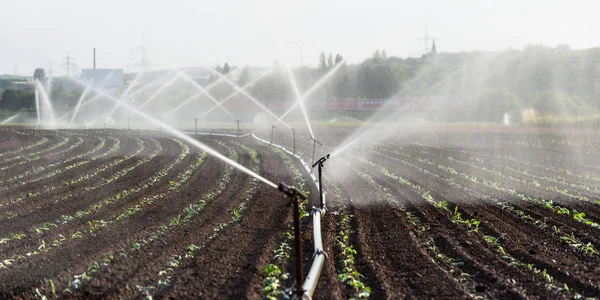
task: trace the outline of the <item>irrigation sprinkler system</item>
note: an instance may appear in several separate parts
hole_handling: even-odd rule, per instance
[[[315,188],[319,190],[319,207],[312,206],[311,215],[313,219],[313,232],[314,252],[312,264],[308,273],[303,277],[302,256],[301,219],[301,201],[309,199],[306,195],[294,188],[283,183],[277,185],[265,178],[253,172],[236,162],[229,159],[211,148],[173,128],[168,124],[163,122],[163,117],[157,119],[141,111],[141,109],[160,93],[164,88],[159,89],[156,93],[144,101],[140,107],[136,108],[125,102],[88,85],[86,88],[115,103],[116,108],[120,106],[132,112],[127,117],[127,129],[131,130],[130,118],[138,115],[150,122],[158,125],[161,136],[168,132],[190,143],[209,154],[213,155],[245,173],[283,192],[294,206],[294,220],[296,263],[296,292],[298,299],[311,297],[315,290],[325,259],[321,234],[321,217],[325,212],[325,196],[321,185],[323,163],[329,158],[329,154],[321,158],[312,165],[313,170],[318,165],[318,181],[311,172],[310,165],[305,163],[303,159],[296,155],[296,138],[295,129],[290,126],[258,103],[264,110],[274,116],[278,121],[271,126],[271,139],[269,144],[274,147],[278,147],[299,160],[311,178]],[[279,121],[292,130],[293,140],[293,152],[273,143],[275,126]],[[315,139],[311,129],[311,138],[313,142],[313,152],[312,161],[315,161],[316,149],[316,144],[324,145]],[[234,118],[237,129],[237,136],[231,135],[226,136],[241,138],[240,124],[241,120]],[[242,89],[233,84],[237,91],[254,100]],[[195,134],[198,134],[198,118],[195,118]],[[262,142],[268,143],[251,133],[249,135]],[[223,107],[215,99],[211,99],[218,106]],[[55,123],[54,117],[51,113],[51,123]],[[186,78],[185,74],[180,73],[176,79],[180,76]],[[210,97],[206,90],[200,89]],[[226,78],[222,77],[224,81],[231,82]],[[82,85],[77,80],[73,82]],[[42,121],[38,120],[38,127]],[[106,122],[102,126],[106,129]],[[307,121],[308,121],[305,111],[304,113]]]
[[[286,194],[286,198],[289,198],[294,206],[294,210],[293,214],[294,220],[294,243],[296,263],[296,292],[298,299],[302,298],[304,293],[303,284],[304,284],[303,273],[302,253],[301,236],[300,211],[300,201],[308,199],[307,195],[299,191],[293,187],[287,185],[281,182],[277,188],[285,194]]]
[[[318,166],[318,177],[319,193],[320,209],[325,210],[325,204],[323,195],[322,182],[322,168],[324,167],[324,163],[330,156],[330,154],[327,154],[327,155],[321,158],[312,165],[312,169]]]

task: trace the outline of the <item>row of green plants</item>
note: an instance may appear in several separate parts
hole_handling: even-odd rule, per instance
[[[17,149],[4,152],[0,153],[0,157],[7,156],[25,151],[45,144],[49,141],[48,137],[30,132],[24,132],[17,130],[9,130],[12,132],[22,135],[26,135],[40,137],[40,139],[34,141],[27,144],[21,146]]]
[[[572,232],[570,236],[566,236],[560,233],[560,229],[553,225],[551,234],[555,235],[560,240],[574,247],[578,251],[592,255],[596,253],[596,250],[591,242],[586,243],[578,241],[574,236]],[[521,210],[505,202],[500,201],[493,197],[486,197],[493,203],[499,206],[503,209],[514,213],[522,220],[531,222],[539,228],[543,229],[547,228],[546,224],[546,220],[543,221],[532,217]],[[591,221],[585,219],[585,212],[570,211],[557,205],[553,205],[552,201],[551,200],[543,202],[542,207],[553,210],[562,214],[570,214],[574,213],[573,217],[578,221],[583,223]],[[478,178],[473,175],[458,172],[451,167],[440,165],[438,163],[438,169],[442,170],[452,175],[458,176],[469,182],[477,183],[486,182],[488,181],[478,179]],[[463,191],[470,192],[470,188],[467,186],[462,186],[453,180],[452,183],[455,187],[462,189]],[[491,183],[489,184],[498,187],[497,183]],[[442,179],[440,176],[435,175],[435,177]],[[473,194],[477,193],[471,192]]]
[[[547,174],[552,174],[552,178],[564,184],[569,181],[562,176],[572,177],[576,180],[585,180],[589,181],[600,182],[600,176],[584,172],[584,170],[579,170],[576,172],[572,170],[563,168],[557,166],[540,164],[534,161],[518,159],[511,155],[505,155],[497,154],[493,155],[489,154],[481,153],[474,154],[464,149],[459,150],[444,148],[444,151],[456,152],[467,156],[468,159],[483,163],[485,162],[481,157],[487,158],[491,160],[504,160],[519,166],[527,166],[531,169],[536,168],[541,169],[538,173]],[[579,187],[583,189],[588,190],[585,186],[578,183],[572,183],[571,187]],[[425,145],[421,143],[416,142],[412,144],[425,148],[434,147]],[[600,192],[597,188],[588,188],[596,192]],[[523,171],[529,172],[527,169]]]
[[[380,186],[380,188],[386,196],[385,200],[392,204],[402,211],[403,211],[407,218],[409,223],[412,227],[414,236],[419,239],[420,243],[433,260],[437,262],[444,268],[448,270],[456,279],[460,283],[471,293],[475,293],[475,284],[471,277],[472,275],[465,272],[461,269],[463,262],[445,255],[436,244],[434,238],[428,234],[430,227],[422,222],[414,213],[406,210],[405,206],[401,203],[391,194],[387,188]],[[460,213],[457,208],[451,218],[453,222],[467,225],[471,231],[477,231],[480,222],[475,219],[468,219],[466,220],[462,218]],[[353,170],[371,186],[379,186],[375,181],[371,176],[357,169]],[[443,202],[440,206],[447,206],[447,202]],[[478,296],[471,295],[475,298]]]
[[[494,181],[483,179],[479,180],[473,175],[461,173],[460,175],[464,177],[468,177],[471,182],[484,185],[495,190],[500,191],[524,201],[533,202],[539,204],[541,208],[549,209],[558,214],[564,214],[572,216],[577,221],[597,229],[600,229],[600,224],[585,217],[586,213],[569,209],[558,204],[554,204],[553,200],[546,200],[540,197],[527,196],[523,193],[518,192],[514,189],[507,188]],[[490,170],[486,168],[482,168],[474,164],[470,164],[469,166],[485,172],[493,174],[495,176],[499,176],[510,180],[511,179],[505,176],[497,170]],[[401,162],[408,163],[395,157],[387,156],[381,153],[375,152],[376,153]],[[449,156],[448,160],[459,163],[461,162]],[[449,167],[445,166],[437,169],[448,170]],[[405,156],[412,158],[409,154],[401,154]],[[458,173],[455,169],[452,173]],[[423,160],[419,158],[415,158],[418,160]]]
[[[61,136],[61,140],[58,142],[48,147],[43,147],[42,149],[35,152],[31,153],[24,154],[12,157],[6,158],[0,162],[2,164],[18,160],[22,160],[25,161],[29,158],[38,156],[45,153],[51,152],[56,149],[63,146],[69,142],[71,138],[69,137],[71,136]]]
[[[364,160],[366,164],[379,170],[383,174],[412,189],[420,195],[423,200],[442,211],[456,224],[465,228],[469,233],[482,239],[510,266],[513,266],[542,280],[543,283],[546,288],[555,292],[574,297],[582,297],[578,293],[571,291],[565,283],[561,283],[555,280],[545,269],[541,270],[530,264],[522,263],[507,252],[502,245],[500,239],[492,235],[484,233],[479,226],[482,222],[475,218],[469,218],[468,221],[462,218],[462,214],[457,205],[450,205],[447,201],[441,200],[436,200],[427,189],[403,177],[391,172],[386,168],[372,162]],[[430,171],[425,174],[433,174]]]
[[[505,201],[501,201],[493,197],[487,199],[492,203],[507,211],[512,213],[517,217],[525,222],[529,222],[541,229],[551,230],[550,233],[558,238],[562,242],[571,246],[578,251],[590,255],[596,255],[597,252],[591,242],[584,243],[575,238],[574,234],[568,235],[561,234],[560,226],[553,225],[551,228],[547,224],[547,220],[541,220],[533,217],[517,207]],[[480,182],[480,180],[472,175],[468,175],[464,173],[460,173],[450,167],[438,165],[438,168],[452,175],[456,175],[470,182]],[[453,181],[453,184],[464,191],[473,194],[477,193],[472,192],[468,186],[461,186],[460,184]],[[578,218],[586,216],[585,214],[580,213]]]
[[[156,285],[159,291],[163,292],[172,286],[173,280],[172,275],[174,271],[180,267],[183,260],[191,260],[212,241],[222,233],[225,229],[234,224],[240,222],[250,202],[254,196],[260,185],[259,181],[255,178],[250,178],[250,187],[244,190],[240,203],[236,206],[231,207],[229,211],[231,217],[228,221],[217,223],[213,225],[213,233],[201,241],[194,244],[189,244],[183,252],[172,256],[163,269],[157,273],[157,277],[151,280],[151,285],[137,289],[141,292],[149,286],[152,290]],[[237,145],[244,149],[250,155],[254,165],[252,169],[255,173],[260,174],[260,158],[255,150],[251,148],[233,141],[232,143]],[[211,200],[225,189],[233,171],[232,167],[227,167],[228,169],[222,179],[221,184],[217,185],[217,189],[211,196]],[[230,149],[230,157],[238,162],[239,158],[232,146]],[[150,296],[147,292],[144,296]]]
[[[261,267],[263,275],[261,282],[261,292],[262,298],[271,300],[287,297],[291,289],[284,287],[289,284],[290,276],[289,271],[286,267],[291,257],[292,250],[291,245],[294,239],[294,228],[291,221],[287,226],[286,230],[280,235],[280,239],[275,249],[270,263],[265,266]],[[310,192],[305,188],[305,179],[301,172],[287,153],[277,147],[272,146],[269,148],[281,157],[288,170],[292,172],[294,186],[301,192],[309,196]],[[309,214],[306,212],[307,200],[303,200],[300,204],[300,218],[302,223]]]
[[[3,182],[10,183],[18,180],[22,182],[24,178],[44,171],[55,167],[67,165],[69,162],[83,158],[93,154],[97,152],[106,147],[106,139],[102,137],[99,137],[99,144],[95,147],[88,151],[73,155],[68,158],[54,162],[44,166],[36,165],[33,166],[29,169],[20,174],[17,174]]]
[[[25,185],[34,183],[60,174],[64,171],[72,169],[86,164],[111,154],[119,150],[121,141],[117,139],[114,139],[114,144],[105,152],[85,160],[78,161],[70,165],[67,165],[36,178],[27,180],[7,187],[8,188],[16,188]],[[32,198],[39,196],[51,191],[55,192],[70,185],[68,181],[63,184],[61,183],[54,185],[45,185],[41,191],[31,191],[25,194],[19,194],[8,199],[4,204],[0,203],[0,206],[8,206],[12,204],[23,202],[25,200],[32,200]],[[85,177],[85,175],[78,178],[71,179],[70,183],[79,180]],[[140,148],[144,149],[143,143]],[[93,173],[98,174],[98,171]]]
[[[33,231],[39,234],[46,233],[52,228],[57,228],[67,224],[74,220],[79,219],[86,215],[98,210],[103,206],[103,200],[89,207],[87,210],[77,212],[72,215],[62,215],[59,220],[53,221],[46,221],[33,227]],[[111,177],[103,180],[101,184],[96,186],[84,189],[84,191],[79,193],[87,192],[105,185],[107,185],[121,177],[141,165],[149,161],[161,152],[162,146],[157,142],[158,147],[155,152],[150,154],[150,156],[138,160],[136,164],[128,168],[120,170],[120,171],[113,173]],[[134,192],[136,188],[133,188],[128,191],[123,191],[104,200],[109,202],[118,200],[122,198],[124,193],[130,194]],[[63,201],[79,194],[76,192],[70,192],[61,196],[60,201]],[[26,232],[18,233],[16,234],[19,235],[27,236]],[[153,176],[161,174],[160,171]],[[15,236],[14,232],[11,236]],[[182,154],[184,151],[182,147]]]
[[[46,155],[38,154],[31,156],[29,156],[19,161],[17,161],[11,164],[6,165],[0,168],[0,170],[6,170],[21,165],[39,160],[43,157],[51,157],[55,156],[71,151],[76,148],[83,144],[84,140],[81,136],[75,136],[75,142],[71,144],[67,147],[59,151],[51,152],[44,154]]]
[[[165,192],[149,197],[144,198],[134,206],[126,208],[122,213],[116,215],[108,221],[104,220],[87,220],[88,228],[83,231],[77,231],[71,234],[65,234],[67,239],[79,239],[88,234],[92,234],[102,228],[113,225],[140,212],[148,205],[154,204],[156,200],[166,198],[167,194],[173,193],[187,183],[193,172],[187,172],[191,169],[197,169],[206,160],[206,153],[200,153],[193,164],[178,174],[178,182],[169,184],[177,187],[173,189],[170,188]],[[102,257],[100,261],[95,261],[89,264],[86,271],[80,274],[69,276],[63,281],[66,283],[63,293],[71,293],[73,288],[77,289],[83,284],[91,279],[93,274],[98,273],[100,266],[105,266],[113,260],[115,256],[122,257],[127,253],[123,248],[113,253],[105,253]],[[148,235],[147,239],[152,240],[157,239],[160,234],[168,229],[166,225],[161,225]],[[184,209],[190,214],[204,210],[204,204],[201,202],[197,204],[191,204]],[[43,252],[47,252],[54,247],[59,247],[63,244],[61,240],[64,236],[59,234],[60,238],[54,241],[51,247],[47,246],[37,249]],[[173,139],[182,146],[182,151],[178,157],[178,163],[174,163],[173,165],[180,163],[188,154],[182,155],[187,152],[183,146],[187,146],[180,141]],[[131,249],[136,250],[142,247],[143,242],[131,242]],[[73,221],[76,218],[63,218],[63,224]],[[52,227],[52,224],[46,224],[45,228]],[[172,226],[179,225],[170,220]]]

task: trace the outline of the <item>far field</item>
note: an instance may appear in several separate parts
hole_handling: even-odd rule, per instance
[[[360,297],[397,299],[406,298],[570,298],[600,296],[600,146],[596,132],[491,127],[481,128],[453,127],[446,129],[433,128],[380,144],[357,144],[354,154],[326,161],[324,182],[328,210],[322,221],[327,258],[314,298],[321,299]],[[294,266],[291,233],[291,207],[282,194],[176,138],[149,131],[105,130],[38,130],[22,127],[0,127],[0,298],[144,298],[264,298],[288,291],[293,285]],[[280,150],[250,138],[199,136],[195,138],[276,183],[285,182],[311,192],[311,206],[319,200],[295,160]],[[303,218],[305,274],[312,262],[311,218]],[[330,127],[322,139],[333,145],[342,142],[351,129]],[[312,157],[312,142],[302,134],[296,148],[308,162]],[[273,139],[291,149],[289,137],[278,132]],[[324,146],[317,148],[319,157],[335,149]]]

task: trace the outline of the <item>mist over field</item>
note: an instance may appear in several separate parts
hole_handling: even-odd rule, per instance
[[[598,4],[591,1],[451,1],[410,2],[306,1],[299,3],[272,1],[231,1],[215,3],[196,1],[7,1],[0,20],[0,299],[110,298],[245,299],[584,299],[600,299],[600,46],[596,38]]]

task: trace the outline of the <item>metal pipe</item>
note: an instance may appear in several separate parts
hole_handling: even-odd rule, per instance
[[[324,197],[324,193],[322,187],[322,168],[324,167],[324,163],[330,156],[330,154],[327,154],[327,155],[321,158],[312,165],[312,169],[313,168],[318,165],[318,185],[319,195],[320,205],[320,209],[325,209]]]
[[[273,144],[273,132],[274,134],[275,125],[272,125],[271,136],[270,144]]]
[[[294,210],[293,214],[294,220],[294,231],[295,235],[294,242],[295,246],[296,264],[296,291],[298,299],[302,298],[304,292],[303,287],[304,282],[303,277],[302,250],[301,232],[300,215],[300,201],[309,199],[304,193],[303,193],[294,188],[283,183],[280,183],[278,187],[279,190],[285,193],[287,197],[291,198],[294,206]]]
[[[302,252],[301,230],[300,217],[300,201],[299,197],[294,197],[293,201],[294,205],[294,220],[295,244],[296,266],[296,292],[299,300],[303,294],[303,275]]]
[[[311,299],[313,295],[316,288],[325,259],[326,254],[323,250],[322,238],[321,233],[321,222],[322,210],[317,208],[313,208],[312,212],[313,220],[313,230],[314,250],[315,248],[313,263],[305,279],[303,287],[304,293],[303,297],[306,299]]]
[[[310,270],[304,280],[304,283],[302,289],[304,292],[302,299],[311,299],[315,291],[325,260],[326,253],[324,251],[321,233],[321,218],[324,213],[325,215],[325,210],[323,209],[313,207],[312,211],[313,225],[314,257]],[[319,188],[317,184],[317,180],[314,176],[310,174],[310,167],[301,157],[294,155],[288,150],[281,146],[275,145],[293,156],[300,161],[308,175],[313,179],[309,181],[315,184],[315,188]],[[255,139],[265,144],[269,142],[258,137],[254,134],[249,134]],[[324,205],[326,202],[326,194],[323,193],[322,200]],[[282,183],[278,189],[282,190]]]
[[[315,161],[316,147],[317,142],[320,146],[324,145],[312,137],[311,138],[313,141],[313,147],[312,160],[310,161]]]
[[[293,136],[293,154],[296,154],[296,145],[295,130],[294,128],[291,128]]]

